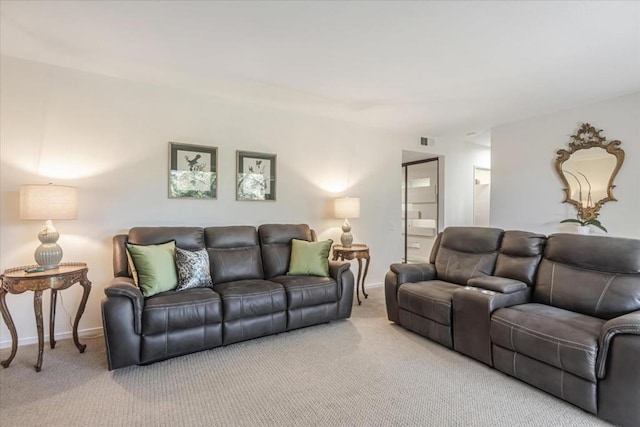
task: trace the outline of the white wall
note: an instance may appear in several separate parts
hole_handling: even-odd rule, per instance
[[[604,131],[600,134],[610,140],[620,140],[626,155],[625,160],[615,182],[614,195],[619,201],[606,203],[601,209],[599,218],[609,231],[609,235],[640,238],[640,224],[638,217],[640,210],[640,92],[630,95],[545,116],[492,128],[492,167],[491,224],[501,228],[530,230],[547,234],[562,231],[573,231],[572,226],[558,223],[563,219],[575,217],[575,207],[563,203],[563,186],[553,167],[557,149],[567,149],[570,138],[584,121]]]
[[[339,239],[342,220],[332,218],[331,200],[341,194],[361,197],[362,218],[351,220],[355,240],[371,246],[372,263],[367,280],[368,284],[381,283],[390,263],[401,261],[400,212],[401,150],[419,144],[419,136],[397,134],[343,122],[226,100],[221,98],[128,81],[2,56],[0,71],[0,269],[32,263],[41,223],[18,219],[18,189],[21,184],[55,182],[79,187],[79,212],[77,221],[56,221],[65,261],[87,261],[93,289],[79,329],[101,328],[100,307],[104,287],[112,276],[112,236],[137,225],[224,225],[281,222],[308,223],[319,232],[319,238]],[[168,199],[167,195],[168,141],[217,146],[219,150],[219,180],[217,201]],[[278,154],[278,190],[276,202],[235,202],[235,153],[237,149]],[[455,195],[470,193],[446,205],[448,225],[471,223],[472,177],[475,154],[465,152],[466,145],[453,142],[439,151],[447,155],[446,190]],[[31,292],[6,297],[22,342],[33,342],[36,333]],[[82,291],[78,285],[61,293],[67,310],[74,316]],[[70,332],[69,319],[63,309],[57,309],[56,333]],[[10,336],[3,322],[0,328],[0,347],[9,345]],[[44,299],[46,320],[49,294]],[[457,192],[453,186],[460,184],[465,188]],[[453,173],[459,168],[464,180]]]

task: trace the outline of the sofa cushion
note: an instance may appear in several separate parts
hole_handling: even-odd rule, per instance
[[[303,307],[307,307],[326,303],[337,302],[339,298],[338,285],[334,279],[328,277],[310,276],[298,276],[282,275],[269,279],[283,285],[286,292],[288,303],[288,309],[293,309]]]
[[[287,275],[316,276],[329,277],[329,270],[328,257],[333,241],[329,239],[321,242],[310,242],[296,239],[292,239],[292,245],[290,261]]]
[[[448,227],[443,231],[439,246],[448,248],[457,251],[471,253],[488,253],[497,251],[500,247],[504,232],[503,229],[482,227]]]
[[[539,303],[551,305],[568,310],[608,320],[640,309],[640,274],[622,274],[590,270],[549,260],[544,257],[539,266],[533,300]]]
[[[600,319],[542,304],[531,303],[499,309],[491,316],[491,339],[494,344],[529,357],[573,374],[592,382],[596,382],[596,374],[595,369],[598,350],[598,337],[604,321]]]
[[[171,291],[159,294],[145,299],[142,317],[143,328],[142,329],[143,335],[150,335],[191,328],[200,327],[204,325],[222,322],[222,307],[220,296],[211,289],[203,288],[196,288],[183,291]]]
[[[436,256],[435,263],[438,279],[464,286],[470,278],[481,276],[492,275],[494,270],[499,248],[503,235],[503,230],[492,228],[470,227],[450,227],[444,230]]]
[[[406,283],[401,285],[398,292],[398,303],[400,308],[423,317],[447,326],[451,325],[451,311],[453,293],[463,287],[459,285],[439,280],[413,283]]]
[[[178,285],[176,289],[178,291],[194,288],[205,287],[212,287],[213,285],[210,274],[209,261],[209,257],[206,250],[191,251],[175,248],[175,255],[176,267],[178,275]]]
[[[215,284],[240,280],[264,279],[261,254],[257,231],[253,226],[227,226],[225,227],[208,227],[204,229],[206,243],[209,259],[212,279]]]
[[[611,273],[640,275],[640,240],[628,238],[612,238],[605,236],[596,236],[573,234],[559,233],[549,236],[545,252],[545,258],[555,262],[571,265],[585,269]]]
[[[177,247],[189,250],[198,250],[204,248],[204,236],[202,227],[134,227],[129,230],[128,239],[129,243],[145,245],[164,243],[171,240],[175,240]]]
[[[546,237],[543,235],[522,231],[510,230],[505,232],[497,259],[494,275],[507,278],[518,280],[525,283],[529,286],[533,286],[535,279],[538,266],[543,253],[546,241]]]
[[[593,316],[608,320],[640,309],[640,240],[599,236],[588,236],[573,234],[553,234],[548,239],[544,255],[539,267],[534,292],[534,301]]]
[[[280,284],[270,281],[257,279],[255,280],[242,280],[214,285],[214,290],[219,293],[223,301],[224,319],[226,321],[273,313],[286,310],[287,306],[287,301],[284,287]]]
[[[312,241],[313,239],[312,233],[308,225],[304,224],[293,225],[289,224],[268,224],[260,226],[258,230],[260,241],[265,278],[269,278],[286,274],[289,267],[291,251],[291,240],[295,238],[299,240]]]
[[[174,258],[175,254],[175,240],[161,244],[141,245],[127,243],[126,246],[134,265],[132,270],[137,278],[136,284],[140,287],[142,294],[147,297],[160,293],[175,289],[178,283],[178,280]]]

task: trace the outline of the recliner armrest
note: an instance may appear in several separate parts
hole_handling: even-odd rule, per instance
[[[607,321],[602,327],[599,338],[599,351],[596,371],[598,378],[603,379],[606,374],[606,366],[607,358],[612,339],[619,334],[623,334],[640,335],[640,310],[615,318]]]
[[[390,265],[390,270],[397,275],[397,285],[408,282],[417,282],[430,280],[434,280],[436,277],[436,272],[435,265],[427,263],[406,264],[398,263]]]
[[[484,276],[480,277],[476,277],[468,280],[467,285],[497,292],[505,294],[510,294],[527,288],[527,284],[521,281],[512,279],[495,276]]]
[[[107,297],[123,297],[128,298],[132,302],[134,313],[134,329],[137,334],[141,334],[141,325],[142,313],[144,305],[144,297],[139,288],[134,283],[133,279],[126,277],[115,277],[104,290]]]
[[[346,271],[350,269],[350,262],[344,261],[333,261],[329,260],[329,273],[330,277],[337,280],[340,275]]]
[[[349,271],[351,266],[350,262],[346,261],[335,261],[329,260],[329,273],[330,277],[337,281],[338,287],[338,298],[342,298],[342,288],[344,285],[342,280],[342,276],[345,272]]]

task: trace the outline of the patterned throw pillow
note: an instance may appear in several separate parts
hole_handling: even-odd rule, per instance
[[[209,259],[207,251],[204,249],[197,251],[190,251],[176,248],[175,253],[175,257],[178,276],[178,285],[176,289],[178,291],[195,288],[208,287],[213,287],[212,280],[210,274]]]

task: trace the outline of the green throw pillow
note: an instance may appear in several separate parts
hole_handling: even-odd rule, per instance
[[[329,240],[318,242],[310,242],[296,239],[292,239],[292,247],[288,275],[305,275],[329,277],[329,270],[328,257],[333,241]]]
[[[139,245],[127,243],[126,246],[135,267],[138,279],[138,284],[143,295],[147,297],[163,292],[175,289],[178,283],[175,262],[175,241],[171,241],[166,243],[157,245]]]

